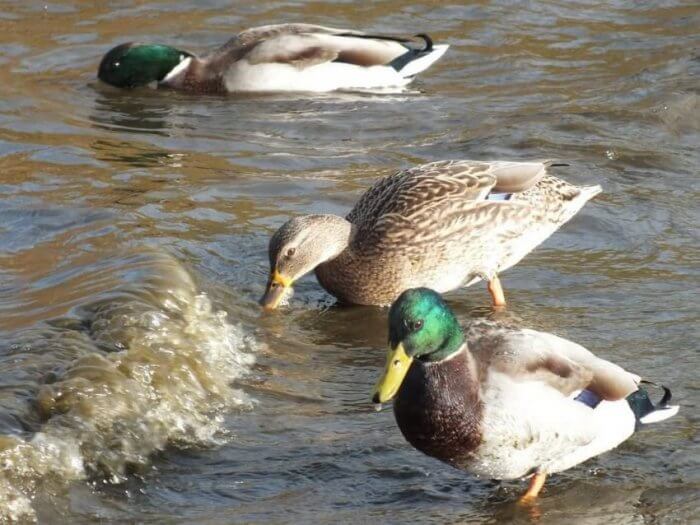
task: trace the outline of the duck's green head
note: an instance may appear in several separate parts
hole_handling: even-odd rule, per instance
[[[464,343],[463,333],[454,314],[437,292],[426,288],[417,288],[407,290],[401,294],[391,307],[389,314],[389,349],[385,371],[375,388],[373,399],[375,403],[387,402],[396,395],[414,359],[429,362],[441,361],[456,352]]]
[[[161,81],[177,66],[184,60],[193,56],[189,53],[169,46],[131,43],[125,43],[113,48],[103,57],[98,70],[98,78],[111,85],[122,88],[133,88],[146,85],[155,81]]]

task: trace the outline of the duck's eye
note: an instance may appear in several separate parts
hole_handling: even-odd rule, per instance
[[[295,254],[296,250],[294,247],[288,249],[285,255],[286,258],[290,258]]]
[[[412,331],[416,331],[420,330],[423,326],[423,321],[421,320],[415,320],[411,325],[411,327]]]

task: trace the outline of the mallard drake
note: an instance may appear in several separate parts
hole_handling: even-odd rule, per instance
[[[422,286],[433,288],[442,293],[486,278],[494,306],[505,306],[505,299],[498,274],[514,265],[578,212],[586,202],[601,191],[599,186],[577,187],[547,173],[552,162],[490,162],[459,160],[435,162],[415,167],[379,180],[363,194],[346,218],[333,215],[305,215],[288,220],[272,237],[269,246],[271,274],[261,303],[267,310],[276,308],[296,280],[314,269],[320,284],[343,303],[388,306],[405,289]]]
[[[596,356],[582,346],[554,335],[527,329],[507,328],[486,320],[472,322],[465,336],[453,312],[435,291],[420,288],[404,291],[389,311],[389,352],[384,373],[377,385],[373,397],[374,403],[384,403],[394,399],[394,413],[399,428],[409,443],[422,452],[458,468],[492,479],[515,479],[531,476],[530,487],[521,500],[526,503],[535,499],[547,475],[567,469],[617,446],[631,436],[638,426],[667,419],[678,412],[678,406],[670,406],[671,391],[664,387],[664,397],[657,406],[653,405],[646,390],[640,387],[640,377]]]
[[[425,70],[446,52],[448,45],[434,45],[429,36],[422,34],[409,38],[371,34],[307,24],[279,24],[248,29],[235,36],[220,48],[200,58],[190,52],[163,45],[124,43],[110,50],[103,58],[99,66],[98,77],[103,81],[119,88],[132,88],[154,83],[161,87],[201,93],[299,91],[325,92],[341,89],[370,89],[405,86],[419,73]]]

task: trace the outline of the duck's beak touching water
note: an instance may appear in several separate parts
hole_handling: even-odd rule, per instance
[[[276,309],[289,294],[292,289],[292,280],[283,276],[279,272],[274,271],[267,284],[266,290],[263,296],[259,301],[264,310],[269,311]]]
[[[393,398],[397,393],[411,365],[413,358],[407,355],[401,342],[394,349],[389,348],[385,369],[383,374],[376,385],[372,400],[375,403],[382,403],[387,402]]]

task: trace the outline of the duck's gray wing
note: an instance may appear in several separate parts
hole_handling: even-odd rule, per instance
[[[521,162],[498,161],[489,163],[489,173],[497,179],[493,189],[494,192],[505,193],[517,193],[525,191],[536,185],[547,173],[547,168],[552,165],[552,161],[530,162]]]
[[[482,378],[486,378],[491,370],[506,374],[517,380],[543,382],[567,395],[582,389],[590,390],[602,399],[611,401],[622,399],[638,389],[639,376],[626,371],[622,367],[596,356],[581,345],[549,333],[526,329],[495,328],[483,323],[474,323],[468,331],[468,344],[478,364]]]
[[[238,61],[244,60],[251,64],[276,63],[289,64],[302,69],[317,64],[333,61],[348,63],[362,66],[385,65],[413,48],[417,39],[382,35],[375,35],[349,30],[306,24],[280,24],[247,29],[234,37],[223,46],[205,59],[223,69]]]

